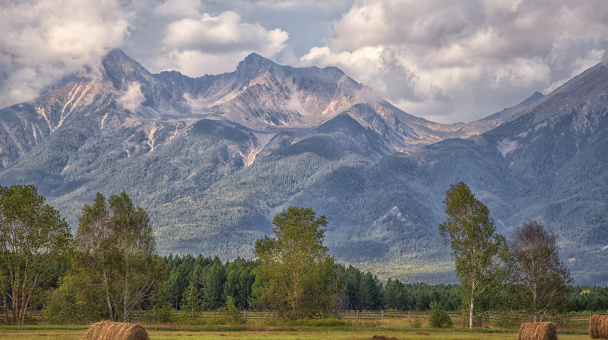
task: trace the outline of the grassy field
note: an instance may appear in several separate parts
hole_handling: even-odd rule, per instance
[[[480,339],[517,339],[517,325],[507,329],[490,326],[472,331],[463,328],[461,319],[457,316],[452,317],[455,327],[451,329],[440,329],[428,328],[427,315],[413,315],[409,317],[385,317],[385,319],[375,319],[369,315],[360,315],[359,320],[353,315],[337,322],[337,326],[321,326],[322,322],[312,321],[308,323],[293,325],[287,325],[264,318],[251,317],[245,326],[227,325],[188,325],[182,324],[144,325],[151,339],[193,340],[198,339],[244,340],[269,339],[358,339],[362,340],[381,339],[426,339],[430,340],[449,339],[459,340]],[[82,339],[88,328],[87,326],[63,326],[40,325],[36,326],[14,327],[0,326],[0,339],[6,340],[63,339]],[[587,328],[588,317],[569,318],[565,324],[558,323],[558,334],[560,340],[576,340],[589,339]]]
[[[241,331],[227,330],[194,330],[177,328],[170,330],[155,329],[153,327],[147,330],[151,339],[171,339],[175,340],[214,339],[230,340],[245,339],[258,340],[265,339],[355,339],[368,340],[383,336],[387,339],[427,339],[431,340],[448,339],[460,340],[479,339],[517,339],[517,331],[493,331],[489,330],[472,332],[460,329],[443,330],[433,329],[402,329],[380,328],[320,328],[248,330]],[[87,329],[46,327],[27,328],[15,329],[0,328],[0,338],[4,340],[65,339],[82,339]],[[568,340],[576,340],[589,339],[589,335],[585,333],[577,334],[559,334],[559,339]]]

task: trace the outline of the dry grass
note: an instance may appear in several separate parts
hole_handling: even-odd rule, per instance
[[[144,328],[138,324],[115,322],[110,322],[105,321],[92,324],[90,328],[84,336],[83,340],[149,340],[148,334]]]
[[[519,330],[519,340],[557,340],[557,329],[555,324],[551,322],[538,322],[534,323],[522,323]]]
[[[495,333],[491,329],[472,331],[461,329],[412,329],[407,326],[398,328],[366,327],[338,328],[320,328],[310,329],[297,327],[281,328],[267,328],[255,330],[235,331],[220,329],[213,330],[196,327],[181,328],[175,325],[173,329],[167,329],[167,324],[149,327],[148,332],[151,339],[156,340],[371,340],[376,335],[403,340],[507,340],[517,339],[516,331],[499,331]],[[52,339],[71,340],[78,340],[82,339],[87,330],[79,326],[69,327],[47,327],[0,327],[0,340],[48,340]],[[584,329],[579,329],[577,333],[560,334],[559,340],[588,340],[589,336],[586,330],[588,324],[585,324]]]

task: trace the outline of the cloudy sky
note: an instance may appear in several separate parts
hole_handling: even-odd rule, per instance
[[[120,48],[151,71],[176,70],[192,77],[233,71],[240,60],[253,51],[278,63],[295,66],[338,66],[354,79],[371,87],[377,93],[409,113],[439,122],[471,121],[516,104],[536,91],[546,94],[575,75],[607,58],[608,38],[608,1],[598,0],[330,0],[0,0],[0,108],[30,99],[68,74],[94,72],[102,56],[113,48]]]

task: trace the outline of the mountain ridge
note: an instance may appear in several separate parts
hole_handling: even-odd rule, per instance
[[[608,201],[604,181],[608,179],[606,155],[608,71],[601,63],[546,96],[536,93],[519,104],[478,121],[465,124],[442,125],[407,114],[335,68],[296,68],[279,65],[254,53],[243,60],[234,72],[191,78],[174,71],[153,74],[117,49],[104,58],[104,75],[94,79],[75,78],[32,101],[0,109],[0,184],[33,183],[75,228],[81,207],[91,202],[96,191],[108,196],[124,190],[150,213],[160,252],[218,254],[224,259],[250,255],[255,240],[271,232],[271,218],[289,205],[310,206],[328,218],[326,242],[340,261],[359,265],[386,277],[437,282],[454,279],[448,252],[441,244],[436,225],[443,220],[441,200],[449,185],[463,179],[490,209],[501,232],[507,235],[526,219],[540,219],[560,237],[563,252],[579,283],[608,283],[603,247],[608,240],[604,230],[608,222],[602,214]]]

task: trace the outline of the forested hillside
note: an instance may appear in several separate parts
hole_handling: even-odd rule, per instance
[[[191,79],[176,72],[151,73],[116,49],[105,58],[100,79],[69,78],[36,100],[0,110],[1,185],[33,183],[75,228],[81,206],[94,199],[96,191],[109,196],[125,190],[135,202],[148,210],[161,253],[217,255],[224,260],[252,256],[253,242],[270,232],[272,216],[288,206],[307,206],[327,217],[326,243],[338,259],[385,277],[431,282],[454,281],[449,255],[436,229],[444,217],[441,202],[449,185],[461,181],[467,183],[479,199],[488,205],[501,233],[508,237],[514,228],[531,219],[542,220],[548,229],[557,233],[563,256],[578,284],[600,284],[608,282],[605,247],[608,243],[606,210],[608,165],[608,68],[601,63],[546,96],[536,94],[520,104],[480,121],[467,124],[442,125],[409,115],[386,102],[336,68],[294,68],[277,65],[255,54],[245,59],[233,73]]]

